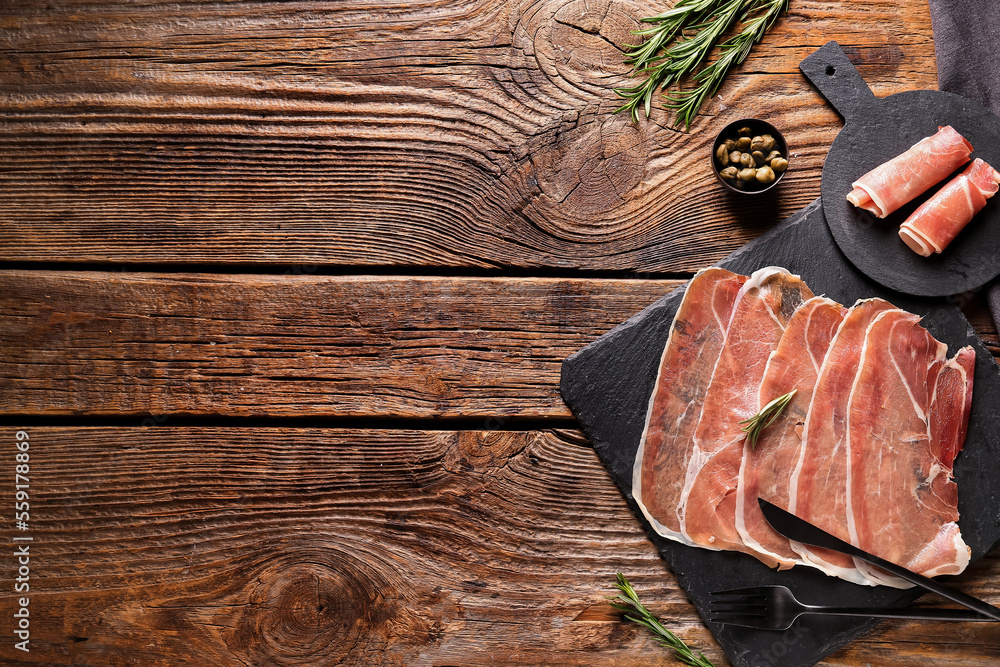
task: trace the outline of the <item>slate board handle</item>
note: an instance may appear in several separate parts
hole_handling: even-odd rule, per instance
[[[827,100],[844,118],[848,123],[854,118],[859,116],[866,108],[870,108],[877,99],[847,56],[836,41],[830,41],[800,62],[799,68]]]

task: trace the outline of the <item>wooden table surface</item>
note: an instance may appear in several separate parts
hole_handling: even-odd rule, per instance
[[[938,86],[927,0],[798,0],[684,134],[660,108],[638,125],[618,113],[612,88],[628,81],[620,47],[644,17],[664,8],[651,0],[421,0],[417,2],[7,0],[0,5],[0,447],[2,526],[0,661],[6,664],[166,665],[670,665],[673,657],[605,604],[620,570],[671,628],[721,666],[728,663],[598,461],[558,393],[561,360],[817,197],[823,159],[842,122],[796,68],[800,60],[831,38],[840,42],[877,95]],[[821,664],[846,666],[985,665],[1000,662],[1000,633],[991,624],[886,623]],[[745,200],[724,196],[707,168],[708,145],[724,123],[745,116],[762,116],[785,131],[793,167],[775,194]],[[972,566],[957,586],[1000,604],[1000,561],[995,553]],[[999,341],[980,292],[957,297],[994,353]],[[15,471],[23,472],[31,517],[22,531],[14,523]],[[30,598],[30,652],[18,651],[14,613]],[[31,564],[19,571],[13,553],[29,544]],[[18,437],[28,437],[30,457],[16,458]],[[31,592],[16,592],[18,572]]]

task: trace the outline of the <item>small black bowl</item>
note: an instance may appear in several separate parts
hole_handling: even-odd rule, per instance
[[[709,157],[713,173],[718,181],[726,188],[735,193],[752,195],[766,192],[777,186],[788,172],[787,168],[782,174],[776,174],[775,180],[767,185],[759,185],[743,188],[739,188],[724,179],[719,173],[720,168],[715,158],[716,149],[728,138],[739,138],[739,128],[747,127],[751,129],[751,137],[766,134],[773,136],[776,142],[775,150],[779,151],[784,158],[789,159],[788,146],[783,136],[774,126],[760,119],[746,118],[731,122],[719,133],[712,145],[711,153]]]

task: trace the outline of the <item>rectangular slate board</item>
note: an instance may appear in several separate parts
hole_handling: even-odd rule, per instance
[[[603,462],[702,618],[707,620],[710,591],[765,584],[786,584],[803,603],[854,606],[907,606],[920,591],[858,586],[827,576],[814,569],[797,567],[779,574],[746,554],[712,551],[685,546],[657,535],[649,526],[631,495],[632,469],[662,351],[675,312],[685,288],[680,287],[564,361],[560,391]],[[959,486],[960,527],[976,561],[1000,541],[1000,417],[1000,369],[952,299],[915,298],[892,292],[863,276],[839,251],[825,221],[819,199],[781,224],[727,257],[717,265],[745,276],[765,266],[781,266],[802,277],[814,293],[850,306],[859,298],[881,297],[901,308],[922,315],[924,327],[949,347],[949,356],[966,344],[974,345],[977,355],[972,412],[965,451],[956,460],[955,477]],[[875,626],[877,620],[808,616],[786,631],[773,633],[705,622],[735,667],[783,666],[811,666]]]

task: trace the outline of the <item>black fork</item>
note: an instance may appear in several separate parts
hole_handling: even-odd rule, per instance
[[[836,607],[809,605],[799,602],[788,588],[781,586],[763,586],[714,592],[711,604],[711,621],[731,625],[770,630],[786,630],[803,614],[819,614],[845,616],[944,621],[996,621],[992,618],[966,610],[954,609],[908,608]]]

